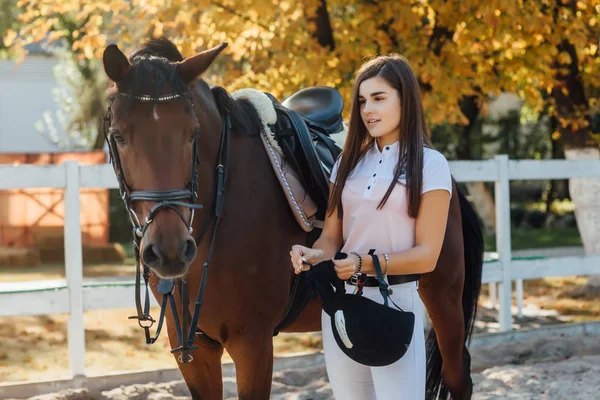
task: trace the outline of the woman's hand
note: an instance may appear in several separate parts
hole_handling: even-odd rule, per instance
[[[336,260],[332,260],[335,266],[335,270],[338,277],[342,280],[346,280],[356,273],[359,265],[359,259],[356,255],[352,254],[348,254],[347,258],[343,259]]]
[[[310,248],[300,245],[293,245],[290,253],[291,261],[296,274],[298,274],[301,272],[310,270],[310,266],[303,263],[305,261],[311,264],[317,264],[323,256],[323,251],[319,249],[314,249]]]

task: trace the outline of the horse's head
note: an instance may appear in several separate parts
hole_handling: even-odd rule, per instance
[[[106,133],[114,168],[120,183],[122,193],[140,245],[140,249],[134,249],[145,264],[161,277],[172,278],[183,276],[196,256],[196,244],[192,234],[192,222],[195,210],[202,207],[196,204],[198,185],[197,158],[200,150],[199,137],[206,135],[208,129],[220,129],[220,122],[207,117],[198,93],[189,85],[207,69],[226,44],[211,49],[184,60],[179,52],[171,42],[164,40],[153,40],[128,59],[116,45],[110,45],[104,50],[103,60],[105,72],[115,84],[115,91],[111,94],[107,120],[110,126]]]

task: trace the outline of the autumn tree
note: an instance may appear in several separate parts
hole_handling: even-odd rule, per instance
[[[537,113],[546,113],[556,121],[555,138],[565,146],[567,158],[600,158],[590,127],[591,114],[597,109],[600,66],[598,48],[600,4],[598,0],[535,0],[531,1],[425,0],[420,1],[342,0],[200,0],[193,2],[181,0],[111,0],[101,3],[90,0],[19,0],[23,29],[8,35],[6,43],[20,49],[24,43],[42,39],[64,39],[78,61],[99,59],[106,44],[114,41],[131,50],[145,37],[163,34],[172,39],[186,56],[226,40],[231,44],[205,76],[211,83],[223,85],[231,91],[244,87],[253,87],[283,98],[305,86],[322,85],[337,87],[349,106],[354,73],[366,58],[395,51],[406,56],[419,76],[428,119],[431,124],[455,124],[459,132],[457,158],[471,159],[474,127],[492,97],[502,92],[515,92]],[[583,236],[592,237],[583,220],[600,221],[599,206],[586,206],[576,182],[592,183],[571,179],[571,191],[578,208],[578,220]],[[587,248],[600,241],[583,237]],[[65,19],[72,22],[77,29],[65,28]]]
[[[598,53],[600,30],[600,1],[551,1],[519,2],[517,7],[509,2],[501,2],[491,16],[488,8],[487,18],[490,29],[499,30],[481,41],[488,60],[496,64],[500,73],[506,77],[506,90],[516,92],[537,111],[546,113],[552,118],[554,128],[553,139],[562,142],[566,159],[579,160],[585,159],[600,160],[598,133],[592,132],[591,123],[594,114],[598,114],[598,97],[600,85],[600,60]],[[569,179],[570,195],[575,204],[575,215],[586,253],[600,254],[600,207],[596,199],[600,196],[600,179]],[[589,281],[600,288],[600,279],[594,278]],[[476,40],[476,35],[469,40]]]
[[[18,24],[15,17],[18,13],[16,5],[17,1],[15,0],[0,0],[0,36],[3,37],[5,36],[9,29],[12,30],[18,29]],[[0,42],[0,57],[5,57],[5,46],[3,42]]]
[[[44,42],[52,47],[52,52],[60,61],[57,77],[61,84],[58,100],[61,106],[69,110],[69,119],[66,123],[66,128],[69,134],[77,137],[78,142],[91,143],[91,148],[103,148],[104,136],[100,134],[102,127],[102,114],[105,107],[103,95],[106,87],[106,80],[100,63],[94,51],[106,45],[105,33],[112,30],[109,21],[98,10],[108,10],[109,4],[83,4],[78,1],[57,2],[53,1],[20,1],[15,2],[21,11],[18,16],[19,30],[9,29],[4,37],[4,45],[8,46],[13,57],[21,61],[25,55],[26,44]]]
[[[405,55],[418,73],[423,85],[424,97],[431,123],[450,122],[464,124],[472,123],[466,100],[472,98],[478,108],[484,107],[489,96],[504,91],[515,91],[534,107],[541,110],[555,96],[543,98],[540,91],[560,87],[555,63],[564,63],[569,51],[558,39],[562,35],[574,45],[584,77],[593,85],[598,66],[594,56],[598,49],[592,46],[597,34],[597,1],[577,2],[573,11],[549,1],[522,2],[517,6],[511,1],[480,2],[475,0],[457,1],[434,0],[421,2],[364,0],[360,2],[344,0],[269,1],[245,0],[203,0],[191,3],[181,0],[166,3],[156,0],[112,0],[102,3],[89,0],[20,0],[22,29],[7,36],[6,41],[21,49],[23,44],[42,39],[48,35],[48,40],[65,39],[78,60],[99,58],[107,42],[118,41],[122,46],[132,48],[145,36],[164,34],[173,39],[186,56],[222,41],[229,41],[228,56],[214,68],[211,79],[233,90],[242,87],[254,87],[270,91],[278,97],[288,96],[301,87],[320,84],[338,87],[348,102],[354,72],[365,59],[376,54],[395,52]],[[574,115],[569,120],[573,127]]]

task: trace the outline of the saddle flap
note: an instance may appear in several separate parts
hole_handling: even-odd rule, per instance
[[[287,200],[291,207],[295,218],[304,231],[309,232],[315,227],[314,223],[318,209],[316,204],[307,193],[295,169],[289,167],[286,161],[273,147],[265,137],[261,134],[261,139],[272,166],[276,173],[275,174],[282,187]]]
[[[282,150],[285,157],[294,167],[302,180],[303,185],[318,206],[319,210],[318,217],[323,219],[329,196],[329,176],[334,163],[341,151],[334,140],[332,140],[326,132],[307,123],[300,114],[283,106],[271,95],[267,94],[273,103],[277,116],[277,122],[275,126],[275,137]],[[320,147],[319,152],[316,147]]]

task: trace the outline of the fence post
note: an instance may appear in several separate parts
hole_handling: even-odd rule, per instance
[[[519,279],[515,281],[516,290],[517,306],[517,313],[518,317],[522,317],[523,315],[524,299],[524,293],[523,280]]]
[[[498,179],[495,183],[495,201],[496,223],[496,248],[502,269],[503,280],[500,284],[499,297],[500,302],[499,315],[500,331],[510,331],[512,328],[512,314],[511,310],[512,300],[511,262],[512,258],[511,249],[511,232],[510,211],[509,172],[508,166],[509,160],[507,155],[497,155],[495,158],[498,163],[499,171],[499,175]]]
[[[82,239],[80,221],[80,204],[79,165],[76,160],[65,161],[66,183],[64,201],[65,216],[64,221],[64,242],[66,277],[70,298],[70,314],[68,322],[68,344],[69,360],[73,378],[85,376],[85,339],[83,293]]]
[[[489,290],[489,294],[490,306],[495,310],[498,306],[497,286],[497,282],[491,282],[488,284]]]

